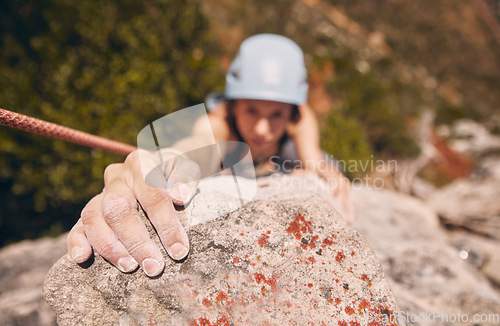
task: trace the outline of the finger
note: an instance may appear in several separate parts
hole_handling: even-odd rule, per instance
[[[172,259],[177,260],[181,260],[186,257],[189,251],[189,241],[185,230],[179,220],[178,214],[173,205],[170,197],[166,189],[150,187],[143,183],[137,182],[134,189],[136,192],[135,194],[146,212],[151,222],[154,226],[167,252]]]
[[[102,213],[102,207],[101,203],[103,198],[103,194],[100,194],[92,199],[82,212],[81,216],[81,225],[88,241],[93,245],[95,250],[104,258],[123,272],[131,272],[137,269],[138,265],[137,261],[129,254],[127,250],[114,233],[112,229],[107,224]]]
[[[126,162],[130,166],[129,170],[132,171],[132,183],[130,186],[134,195],[138,200],[154,226],[168,254],[173,260],[181,260],[185,258],[189,251],[189,241],[185,230],[180,222],[176,211],[172,203],[172,199],[166,187],[152,187],[146,184],[141,167],[139,165],[145,160],[139,160],[139,153],[136,155],[129,155]],[[184,174],[184,170],[176,171],[176,176],[180,173],[180,180],[191,180]],[[164,178],[163,173],[157,168],[158,178]],[[172,165],[172,173],[176,166]],[[192,180],[195,184],[197,184],[197,180]],[[147,175],[151,175],[150,171]],[[187,182],[188,187],[191,187]]]
[[[106,185],[102,200],[102,212],[106,223],[134,259],[141,264],[142,268],[147,275],[151,277],[157,276],[163,271],[164,265],[164,260],[163,255],[157,245],[151,239],[145,225],[141,219],[137,210],[137,201],[129,187],[123,179],[116,179],[110,184]]]
[[[80,218],[77,223],[73,227],[68,234],[67,239],[67,243],[68,251],[71,257],[75,262],[79,264],[83,263],[89,259],[92,254],[92,248],[88,241],[84,230],[84,226]]]

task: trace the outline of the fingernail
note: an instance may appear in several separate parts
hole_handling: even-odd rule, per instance
[[[79,247],[74,247],[71,252],[71,256],[73,260],[77,263],[83,263],[84,261],[83,250]]]
[[[136,260],[131,257],[121,257],[117,262],[118,267],[122,272],[127,273],[134,271],[138,266],[138,264]]]
[[[154,277],[158,275],[163,271],[164,265],[155,259],[151,258],[145,258],[142,263],[142,267],[145,273],[150,277]]]
[[[188,249],[182,244],[178,242],[177,242],[168,248],[168,252],[171,257],[175,260],[180,260],[186,257],[188,253]]]
[[[184,202],[185,202],[189,201],[191,193],[191,190],[187,184],[183,183],[179,183],[178,188],[179,186],[179,193]]]

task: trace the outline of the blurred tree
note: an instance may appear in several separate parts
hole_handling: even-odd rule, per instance
[[[0,106],[18,112],[116,140],[134,144],[136,135],[147,123],[173,111],[203,101],[206,92],[223,86],[223,76],[219,70],[216,59],[218,48],[212,39],[209,23],[201,13],[197,2],[193,0],[171,1],[167,0],[119,1],[20,0],[0,2]],[[3,207],[0,211],[0,244],[17,238],[38,236],[40,232],[57,222],[57,229],[66,228],[74,223],[84,202],[101,190],[103,170],[107,164],[124,160],[119,156],[7,128],[0,128],[0,176]]]
[[[360,132],[365,138],[373,152],[379,157],[384,159],[414,157],[419,153],[419,149],[405,125],[405,121],[410,114],[415,115],[419,107],[423,105],[423,101],[414,95],[415,91],[408,86],[404,87],[396,78],[383,78],[391,73],[386,68],[387,62],[381,61],[373,63],[373,67],[365,61],[363,66],[358,63],[357,69],[355,61],[350,58],[344,58],[337,61],[337,78],[329,85],[332,94],[336,94],[342,101],[339,109],[347,120],[352,119],[358,121]],[[406,109],[405,100],[407,96],[412,98],[411,109]]]
[[[399,62],[404,62],[414,67],[424,68],[438,81],[437,88],[441,94],[449,103],[443,106],[440,111],[453,107],[453,112],[443,112],[444,118],[450,118],[461,106],[463,110],[460,116],[487,121],[498,109],[500,102],[500,38],[499,0],[480,0],[476,1],[460,0],[440,0],[396,1],[386,0],[370,1],[326,0],[339,7],[351,18],[369,31],[381,33],[392,51],[392,57]],[[438,111],[438,117],[442,113]]]

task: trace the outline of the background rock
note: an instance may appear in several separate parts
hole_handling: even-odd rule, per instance
[[[496,135],[491,134],[489,130],[482,124],[469,119],[461,119],[455,122],[454,122],[452,126],[445,126],[447,125],[440,126],[439,130],[440,134],[450,139],[450,145],[454,150],[476,156],[482,156],[494,153],[500,153],[500,137]]]
[[[446,186],[434,192],[432,197],[427,200],[431,206],[438,214],[445,224],[452,227],[465,229],[477,234],[498,239],[500,241],[500,201],[497,199],[500,198],[500,159],[492,157],[484,160],[479,166],[470,178],[457,180]]]
[[[468,261],[479,269],[482,273],[486,275],[493,284],[500,288],[500,241],[473,234],[462,230],[457,230],[449,233],[449,236],[451,244],[461,251],[464,259]]]
[[[44,287],[45,297],[57,314],[59,325],[102,325],[107,324],[134,325],[156,324],[167,325],[328,325],[355,322],[365,325],[374,317],[382,322],[385,317],[395,316],[398,309],[376,257],[359,233],[345,223],[329,204],[318,197],[297,188],[294,193],[300,195],[301,200],[256,200],[236,211],[190,227],[188,233],[191,243],[191,253],[184,263],[175,263],[169,260],[162,276],[151,280],[141,271],[124,275],[96,254],[94,262],[87,268],[78,267],[66,254],[48,273]],[[191,205],[198,208],[209,204],[201,191]],[[280,188],[269,183],[262,188],[273,189],[279,198],[287,198],[286,194],[279,194]]]
[[[357,215],[354,226],[362,233],[375,251],[381,262],[402,311],[411,325],[456,325],[458,320],[453,320],[459,313],[468,317],[469,321],[459,325],[499,325],[500,295],[480,271],[460,258],[458,249],[451,244],[452,241],[440,226],[438,217],[431,207],[421,201],[406,195],[384,190],[356,189],[353,193]],[[490,322],[478,322],[471,321],[475,314],[495,314]],[[438,318],[430,318],[434,313],[439,314]],[[448,314],[448,319],[440,317]],[[500,247],[496,246],[497,253]]]
[[[43,298],[41,288],[44,277],[52,265],[63,255],[67,252],[65,241],[66,234],[54,239],[45,238],[34,241],[23,241],[3,248],[0,253],[0,325],[4,326],[25,325],[51,326],[57,324],[55,315]]]

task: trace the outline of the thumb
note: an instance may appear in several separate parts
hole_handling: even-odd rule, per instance
[[[165,175],[167,179],[167,190],[174,204],[181,206],[186,205],[192,198],[196,192],[201,175],[200,168],[196,163],[184,157],[180,156],[174,159],[170,173]]]

